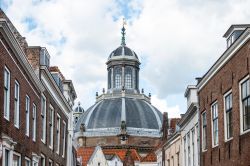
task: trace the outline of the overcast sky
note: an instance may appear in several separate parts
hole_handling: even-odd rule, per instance
[[[152,103],[162,112],[168,111],[170,117],[177,117],[181,113],[186,112],[186,100],[184,97],[184,92],[188,84],[196,84],[195,78],[203,75],[226,49],[226,44],[225,40],[222,36],[231,24],[250,23],[250,0],[244,0],[134,0],[25,0],[0,0],[1,6],[21,34],[26,37],[29,45],[33,45],[46,46],[51,56],[51,65],[57,65],[67,79],[72,79],[78,96],[76,104],[79,100],[85,110],[95,102],[95,91],[101,93],[102,88],[106,88],[107,73],[105,63],[110,53],[120,45],[121,36],[120,32],[122,24],[122,18],[125,17],[127,21],[127,31],[126,40],[127,46],[133,49],[138,55],[141,61],[140,80],[140,88],[144,88],[146,93],[152,92]]]

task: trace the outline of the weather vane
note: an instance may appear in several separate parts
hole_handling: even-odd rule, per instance
[[[125,18],[123,18],[123,22],[122,33],[121,31],[122,35],[121,45],[125,46],[126,45],[125,40],[125,33],[126,35],[125,31],[126,29],[125,28],[126,22]]]

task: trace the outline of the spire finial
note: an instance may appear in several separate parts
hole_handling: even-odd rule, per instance
[[[126,45],[125,40],[125,35],[126,33],[125,32],[126,28],[125,30],[126,21],[124,17],[123,20],[123,26],[121,30],[122,30],[121,35],[122,33],[121,45],[125,46]]]

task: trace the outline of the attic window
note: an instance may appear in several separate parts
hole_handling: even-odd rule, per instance
[[[244,30],[236,30],[228,37],[227,42],[227,48],[228,48],[239,38],[243,31]]]

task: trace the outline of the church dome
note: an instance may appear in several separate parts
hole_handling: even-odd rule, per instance
[[[78,121],[76,125],[75,132],[79,132],[82,124],[84,124],[86,130],[85,134],[88,136],[99,136],[118,135],[120,132],[121,122],[125,121],[127,129],[127,133],[130,135],[139,136],[149,136],[160,137],[160,132],[162,125],[162,113],[158,110],[147,101],[143,99],[136,98],[122,97],[118,97],[116,98],[109,98],[98,101],[85,112]]]
[[[103,91],[101,95],[96,94],[96,102],[79,117],[75,129],[75,133],[76,137],[93,137],[120,136],[123,138],[124,134],[126,135],[140,137],[157,138],[157,139],[161,137],[162,120],[162,113],[151,104],[151,95],[147,96],[144,93],[144,89],[140,94],[139,85],[139,77],[140,63],[136,54],[133,50],[126,46],[125,39],[125,29],[123,25],[122,32],[122,36],[121,45],[113,51],[109,56],[107,64],[107,92]]]
[[[81,106],[79,101],[78,105],[74,110],[75,113],[84,113],[84,110]]]
[[[134,59],[139,61],[138,58],[137,54],[131,49],[128,47],[124,45],[119,46],[118,48],[111,52],[111,53],[109,57],[109,59],[122,58]]]

